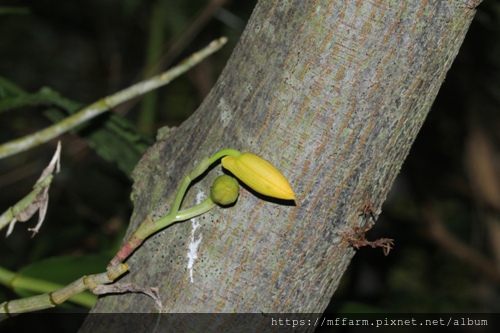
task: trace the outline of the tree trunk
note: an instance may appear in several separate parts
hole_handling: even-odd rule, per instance
[[[127,260],[132,272],[119,282],[131,282],[159,288],[164,307],[161,312],[183,312],[322,313],[337,287],[341,277],[355,252],[342,234],[371,222],[359,212],[364,204],[371,202],[376,217],[413,142],[457,53],[480,0],[378,1],[298,0],[294,1],[262,0],[258,4],[233,54],[216,85],[197,112],[178,128],[173,129],[148,150],[135,170],[133,198],[135,206],[128,234],[137,228],[138,223],[151,211],[158,217],[166,213],[181,179],[203,158],[225,147],[256,153],[273,163],[289,180],[297,195],[296,206],[267,201],[246,189],[242,190],[236,205],[230,208],[216,208],[204,215],[187,222],[176,224],[150,238]],[[123,294],[100,299],[92,312],[155,312],[154,301],[141,294]],[[151,331],[156,321],[140,317],[123,317],[117,322],[101,316],[90,316],[82,328],[83,332],[106,331]],[[190,189],[183,205],[188,207],[207,196],[213,179],[223,171],[219,165]],[[164,330],[185,331],[194,324],[192,320],[171,316]],[[221,331],[234,329],[239,323],[234,317],[221,317],[224,322]],[[261,315],[262,323],[252,327],[256,330],[271,329],[269,318]],[[197,256],[191,268],[188,255],[191,251]],[[314,326],[303,326],[301,330],[312,331]]]

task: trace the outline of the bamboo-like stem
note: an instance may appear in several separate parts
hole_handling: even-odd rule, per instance
[[[108,270],[112,267],[120,264],[134,252],[144,241],[148,237],[153,234],[158,230],[155,223],[151,218],[149,213],[148,215],[141,223],[138,228],[129,238],[122,246],[114,257],[108,265]]]
[[[17,314],[35,311],[43,309],[52,308],[87,289],[91,291],[100,285],[109,284],[128,271],[129,267],[125,264],[121,264],[110,268],[106,272],[94,275],[84,276],[64,287],[55,291],[35,296],[4,302],[0,304],[0,320],[6,319],[10,316]]]
[[[0,267],[0,284],[13,289],[17,288],[36,293],[47,293],[55,290],[64,288],[64,285],[40,279],[29,277],[13,272],[2,267]],[[81,293],[72,297],[70,301],[76,304],[90,308],[95,302],[98,296],[88,293]]]
[[[85,276],[64,287],[52,292],[36,296],[5,302],[0,304],[0,320],[4,319],[14,314],[39,310],[54,307],[63,302],[87,289],[91,291],[98,287],[112,282],[117,278],[128,270],[128,266],[122,262],[143,243],[146,238],[160,230],[176,222],[187,220],[207,212],[216,206],[212,199],[208,198],[201,203],[183,211],[179,211],[182,201],[189,186],[192,181],[207,171],[210,166],[224,156],[229,155],[234,156],[238,156],[242,153],[233,149],[223,149],[210,157],[204,159],[195,167],[193,171],[186,175],[182,181],[180,187],[175,196],[173,204],[169,213],[163,217],[155,221],[151,217],[151,213],[146,217],[139,227],[125,243],[111,261],[105,273]],[[3,275],[0,268],[0,282],[7,284],[13,285],[13,281],[18,278],[14,273],[7,271]]]
[[[142,81],[112,95],[103,98],[84,108],[80,111],[49,127],[33,134],[6,143],[0,146],[0,159],[32,148],[48,141],[70,130],[88,120],[93,118],[126,101],[135,98],[161,86],[167,84],[200,62],[205,58],[218,50],[227,42],[227,38],[223,37],[211,42],[208,46],[187,58],[178,65],[163,73],[155,76],[147,80]]]

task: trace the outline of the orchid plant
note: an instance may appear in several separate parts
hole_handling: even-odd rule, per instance
[[[149,236],[177,222],[185,221],[205,213],[218,206],[227,206],[232,204],[238,199],[239,191],[239,184],[235,177],[255,191],[265,196],[286,200],[295,200],[295,193],[287,180],[274,166],[264,159],[252,153],[247,152],[243,153],[234,149],[223,149],[211,156],[203,159],[181,182],[169,212],[164,216],[156,220],[152,219],[150,214],[142,221],[138,228],[122,246],[108,266],[106,272],[99,274],[85,276],[62,288],[52,292],[36,296],[0,303],[0,320],[19,313],[28,312],[54,307],[81,292],[88,289],[95,294],[104,294],[114,292],[142,292],[154,298],[157,304],[161,308],[161,302],[156,289],[132,284],[116,284],[115,280],[129,270],[126,260]],[[192,181],[204,173],[208,168],[220,160],[224,168],[234,176],[224,175],[215,179],[212,185],[209,197],[201,203],[187,209],[181,210],[182,201]]]

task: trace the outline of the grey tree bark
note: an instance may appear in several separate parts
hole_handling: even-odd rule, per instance
[[[359,1],[310,0],[290,1],[262,0],[258,4],[234,52],[216,85],[197,112],[181,126],[164,135],[146,153],[134,172],[133,202],[135,206],[128,235],[151,210],[158,216],[166,213],[180,180],[204,157],[226,147],[257,153],[271,162],[288,178],[297,195],[296,205],[267,201],[247,189],[243,190],[236,205],[230,208],[216,208],[207,214],[188,222],[177,224],[151,237],[128,261],[132,272],[121,280],[159,288],[164,307],[161,312],[229,312],[280,313],[284,312],[323,313],[355,251],[342,234],[370,222],[368,217],[360,216],[360,209],[367,201],[372,203],[375,217],[380,214],[382,205],[456,55],[480,1],[454,0]],[[157,319],[125,315],[115,322],[104,316],[89,316],[81,332],[110,331],[150,332]],[[154,302],[142,294],[111,295],[100,300],[91,312],[148,313],[155,311]],[[222,172],[219,165],[191,188],[183,206],[189,206],[207,196],[213,179]],[[228,316],[205,322],[204,331],[231,331],[244,327],[235,317]],[[161,331],[189,331],[197,321],[170,315],[168,322],[161,322]],[[268,317],[261,316],[260,321],[242,331],[274,330]],[[197,255],[190,265],[189,253]],[[311,331],[315,327],[305,326],[302,331]]]

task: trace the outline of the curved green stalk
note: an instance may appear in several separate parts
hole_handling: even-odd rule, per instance
[[[245,167],[242,171],[238,169],[240,179],[246,183],[265,182],[275,185],[275,178],[283,178],[287,185],[287,180],[269,163],[258,156],[248,153],[243,154],[236,149],[222,149],[210,157],[204,159],[188,174],[183,179],[174,199],[170,212],[156,221],[152,220],[152,213],[148,214],[139,227],[125,243],[108,265],[107,272],[95,275],[85,276],[58,290],[42,295],[6,302],[0,304],[0,320],[8,316],[16,313],[34,311],[56,306],[77,294],[87,289],[96,294],[115,292],[142,292],[154,298],[161,308],[161,302],[154,289],[137,286],[103,286],[113,281],[129,269],[123,261],[143,243],[146,238],[160,230],[176,222],[184,221],[205,213],[216,206],[215,199],[218,203],[217,195],[208,198],[201,203],[179,212],[184,197],[192,181],[207,171],[210,166],[224,156],[229,156],[233,159],[242,159],[246,156],[245,163],[241,162]],[[0,270],[0,281],[13,285],[18,277],[12,272]],[[35,279],[27,278],[26,283],[30,285],[36,283]],[[228,161],[223,159],[222,164],[231,171],[231,165],[223,164]],[[238,189],[235,194],[230,202],[234,202],[238,196]],[[221,180],[222,187],[227,187],[227,181]],[[238,188],[238,184],[235,180],[234,187]],[[232,184],[229,191],[234,191]],[[290,192],[295,196],[291,187]],[[281,188],[279,182],[276,187]]]
[[[241,152],[235,149],[230,148],[226,148],[217,152],[209,158],[209,165],[213,164],[215,162],[221,158],[225,156],[232,156],[236,158],[242,154]]]
[[[213,200],[209,197],[201,203],[191,208],[177,213],[175,217],[175,221],[181,221],[188,220],[195,217],[203,214],[207,212],[213,208],[217,206],[217,204],[213,202]]]
[[[179,210],[186,192],[191,182],[194,178],[193,177],[192,179],[190,175],[186,175],[183,179],[179,188],[175,196],[174,201],[171,207],[170,212],[166,215],[169,216],[175,216],[175,215]]]
[[[169,214],[161,218],[156,221],[156,225],[158,229],[162,229],[176,222],[188,220],[195,217],[203,214],[209,211],[217,206],[212,200],[211,198],[207,198],[206,200],[199,204],[186,210],[181,211],[174,215]]]
[[[188,188],[192,181],[207,171],[210,166],[221,158],[228,155],[235,157],[242,155],[238,150],[227,148],[219,151],[210,157],[206,157],[188,174],[184,177],[178,190],[174,198],[174,201],[168,214],[157,220],[153,221],[150,214],[143,220],[138,228],[122,246],[118,252],[108,265],[108,268],[120,264],[143,243],[145,239],[160,230],[176,222],[183,221],[207,212],[211,209],[217,206],[210,198],[206,200],[202,203],[184,211],[179,212],[182,202]]]

